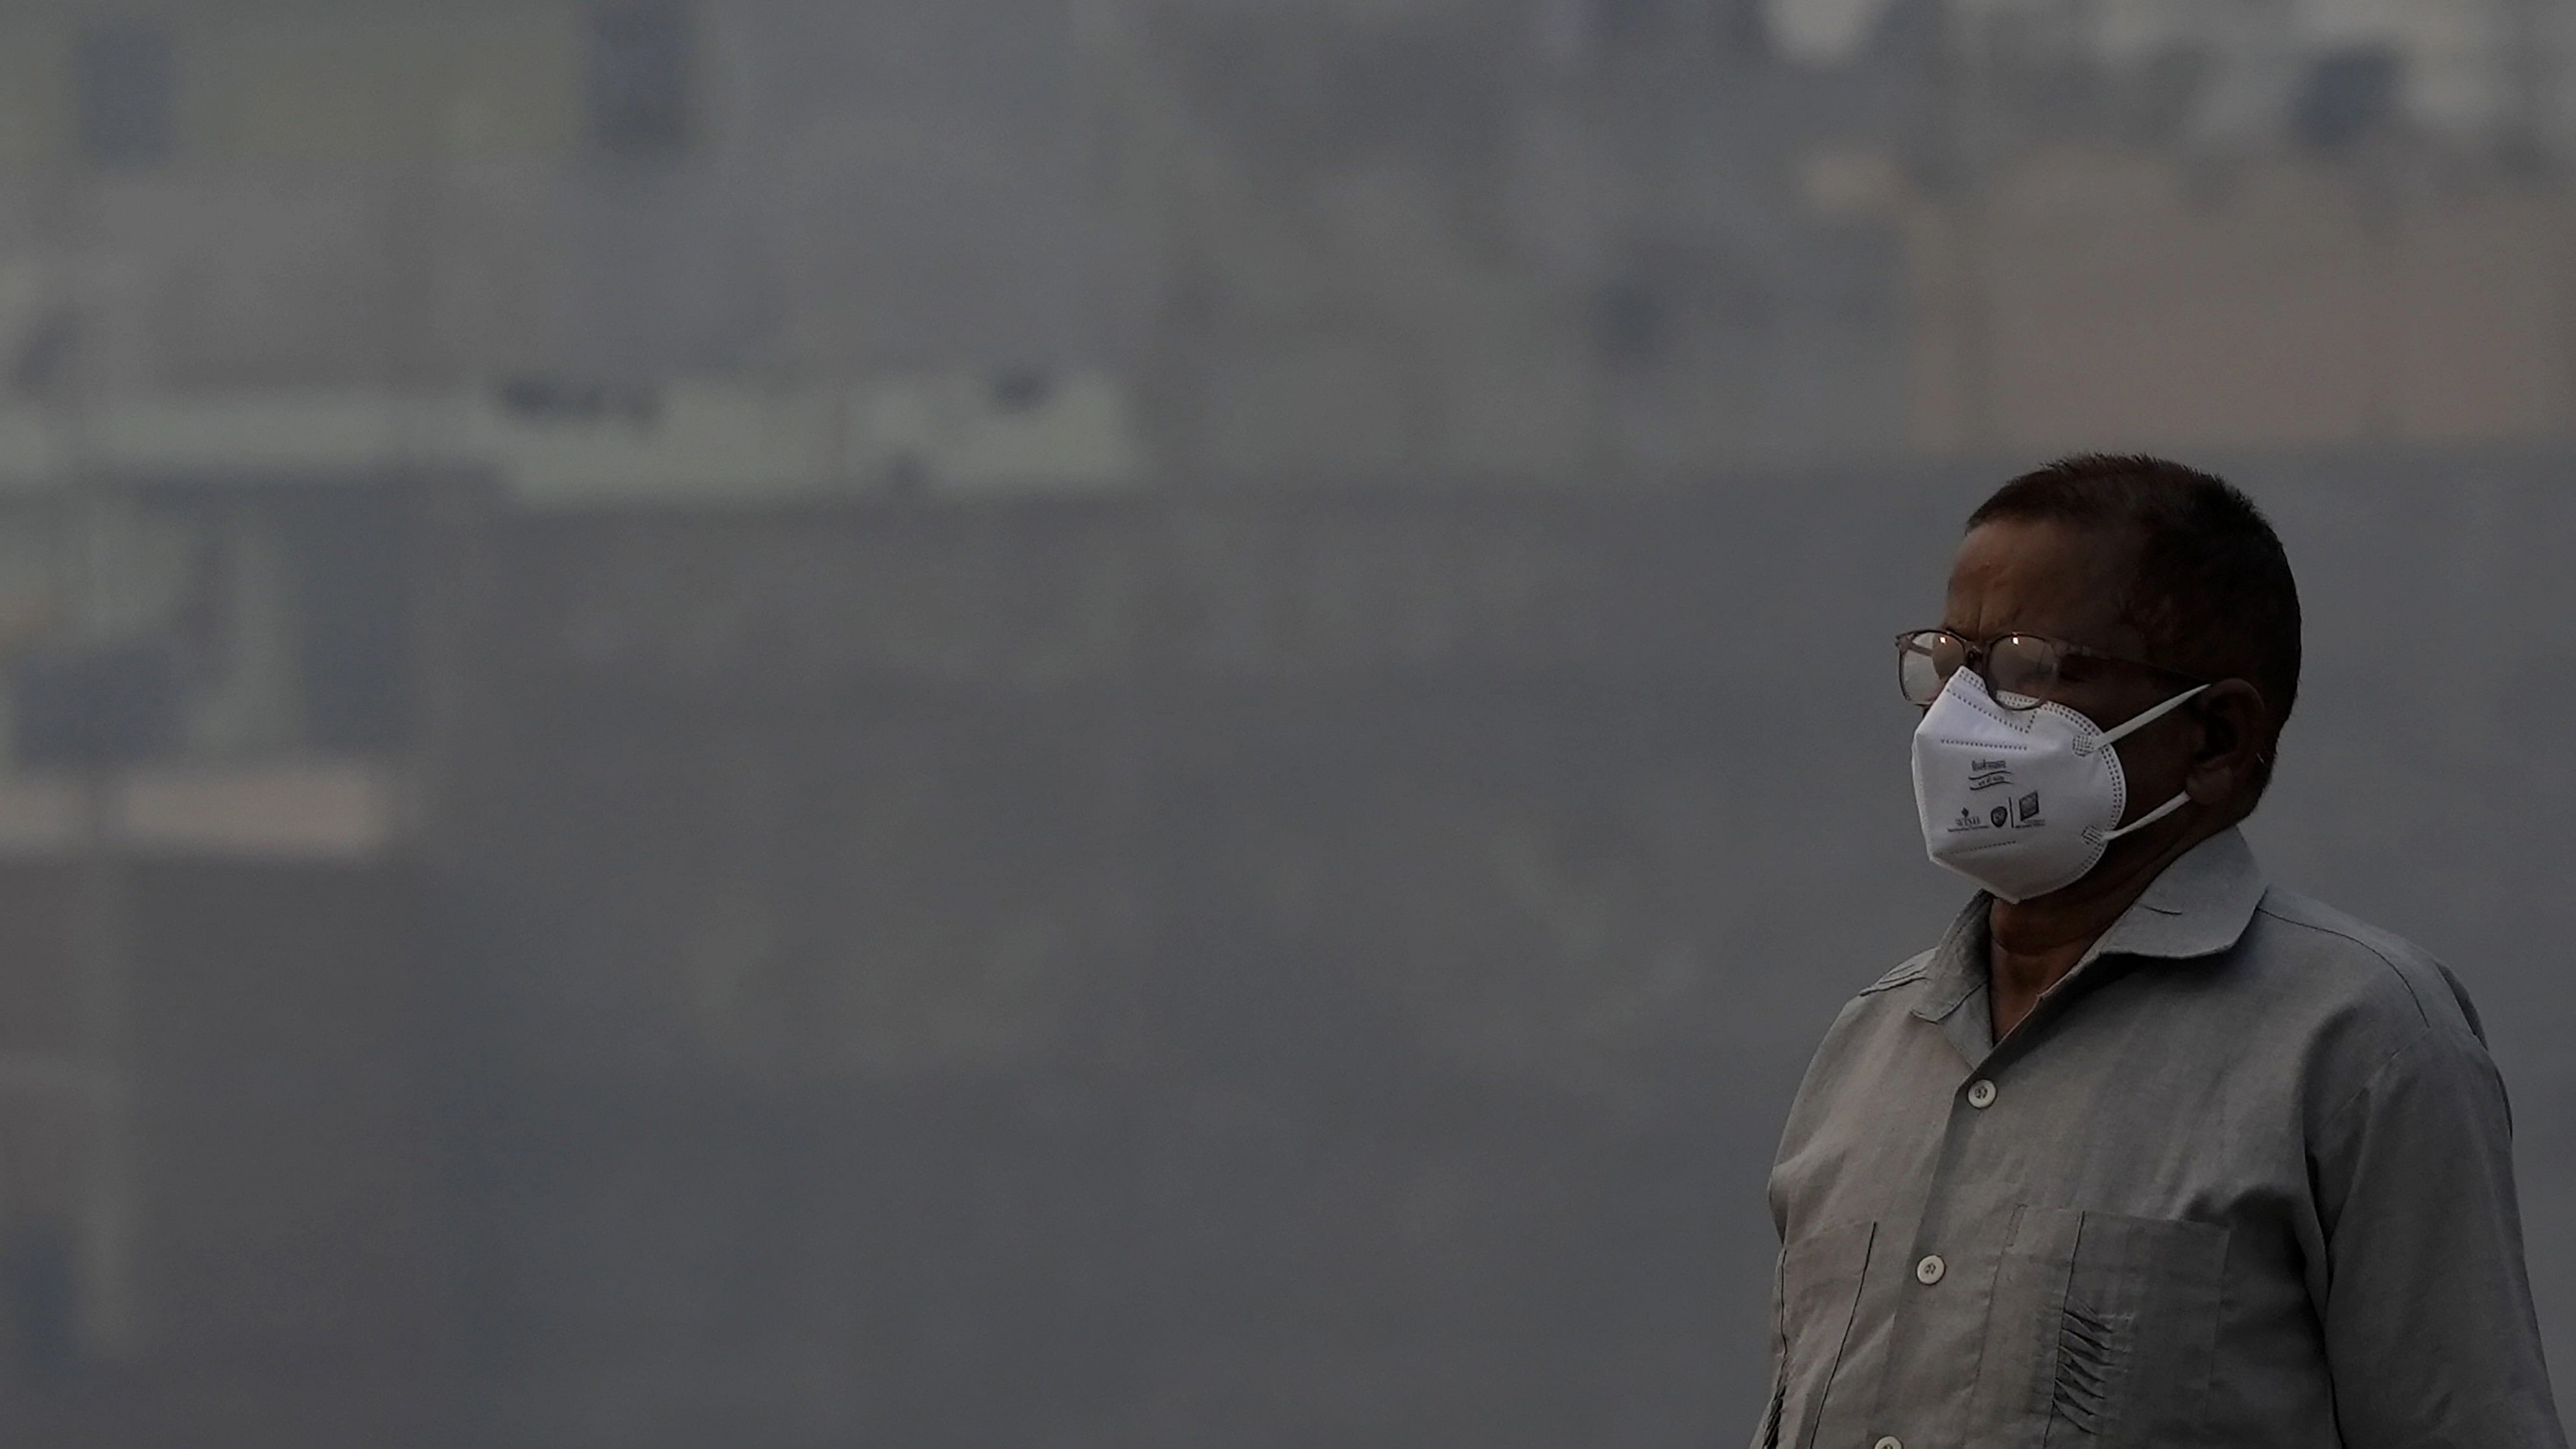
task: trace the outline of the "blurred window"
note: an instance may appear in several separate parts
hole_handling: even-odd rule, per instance
[[[174,151],[176,136],[176,66],[168,31],[158,20],[131,18],[85,23],[76,34],[73,63],[74,136],[82,158],[94,164],[113,169],[144,169],[166,163]]]
[[[291,614],[283,622],[292,632],[296,660],[292,673],[301,744],[326,751],[387,749],[405,742],[412,713],[412,599],[408,558],[408,502],[394,491],[324,489],[283,492],[273,514],[292,585]]]
[[[2400,117],[2404,84],[2403,58],[2387,46],[2351,46],[2323,54],[2310,64],[2294,104],[2293,124],[2304,143],[2321,150],[2341,150],[2394,126]]]
[[[1594,303],[1595,344],[1600,357],[1616,370],[1637,372],[1665,362],[1672,340],[1666,297],[1652,279],[1630,276],[1613,280],[1597,292]]]
[[[13,1224],[0,1233],[0,1305],[4,1305],[12,1357],[22,1375],[44,1379],[58,1375],[75,1364],[80,1354],[77,1315],[78,1289],[72,1233],[63,1223]]]
[[[14,758],[21,767],[40,769],[127,765],[166,757],[177,750],[183,734],[180,688],[174,652],[160,640],[79,649],[30,651],[15,662],[11,705]]]
[[[0,1364],[19,1382],[53,1376],[72,1368],[84,1357],[82,1299],[96,1284],[84,1284],[80,1273],[83,1205],[94,1202],[92,1175],[100,1166],[96,1099],[66,1092],[82,1070],[53,1052],[11,1052],[10,1071],[0,1077]],[[14,974],[27,975],[27,963],[19,962]]]
[[[645,158],[668,156],[687,147],[692,116],[696,43],[692,13],[685,0],[600,0],[589,13],[587,78],[592,137],[598,149],[615,156]]]
[[[55,39],[34,16],[8,12],[0,6],[0,169],[13,171],[40,163],[61,141],[63,127],[68,123],[67,73],[55,60],[49,40]]]

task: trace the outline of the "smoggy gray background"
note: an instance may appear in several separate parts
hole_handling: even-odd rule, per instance
[[[1203,501],[949,519],[800,518],[744,528],[718,546],[646,518],[523,531],[504,541],[491,598],[507,673],[470,692],[478,744],[445,900],[468,932],[453,1010],[488,1052],[448,1090],[471,1222],[465,1283],[492,1413],[549,1437],[756,1423],[780,1442],[953,1435],[957,1442],[1706,1442],[1758,1407],[1767,1152],[1809,1046],[1841,1000],[1945,925],[1961,892],[1920,860],[1884,634],[1935,614],[1955,527],[1992,475],[1962,470],[1757,480],[1724,498]],[[2515,1094],[2535,1272],[2562,1365],[2576,1266],[2553,1229],[2576,1207],[2563,977],[2570,772],[2550,763],[2569,508],[2551,459],[2243,459],[2294,551],[2312,619],[2305,700],[2255,837],[2277,878],[2426,942],[2477,994]],[[1048,970],[1002,1021],[976,1020],[972,983],[840,983],[822,961],[930,939],[969,962],[1026,950]],[[686,977],[710,970],[800,974],[757,1051],[685,1039]],[[891,550],[1013,584],[868,624],[861,580]],[[685,552],[725,622],[715,638],[654,638],[659,578]],[[725,889],[757,895],[770,955],[710,963],[695,942]],[[975,1038],[975,1067],[875,1078],[935,1030]],[[635,626],[567,638],[571,616]]]
[[[2002,478],[2073,446],[2164,448],[2244,484],[2279,522],[2309,606],[2308,676],[2254,840],[2275,879],[2423,942],[2474,992],[2513,1094],[2534,1282],[2561,1386],[2576,1398],[2576,889],[2576,492],[2576,95],[2566,6],[2530,0],[2229,8],[1899,1],[1878,7],[1684,0],[202,0],[0,6],[0,1385],[0,1442],[80,1449],[1518,1448],[1729,1444],[1752,1427],[1763,1368],[1767,1159],[1802,1065],[1840,1002],[1942,929],[1964,891],[1920,858],[1889,640],[1935,618],[1960,520]]]

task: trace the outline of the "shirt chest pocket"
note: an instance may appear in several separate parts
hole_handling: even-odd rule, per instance
[[[1767,1449],[1808,1449],[1848,1339],[1875,1238],[1875,1225],[1865,1222],[1822,1229],[1805,1235],[1788,1245],[1780,1257],[1780,1365],[1770,1424],[1763,1441]]]
[[[2198,1441],[2209,1396],[2229,1231],[2212,1224],[2065,1210],[2027,1209],[2018,1218],[1998,1271],[1986,1371],[1979,1384],[1989,1422],[2018,1427],[2008,1442],[2054,1449],[2140,1449]]]

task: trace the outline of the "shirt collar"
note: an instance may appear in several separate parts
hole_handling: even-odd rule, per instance
[[[2118,955],[2179,960],[2213,955],[2231,949],[2243,935],[2269,886],[2240,829],[2231,827],[2207,839],[2168,866],[2094,944],[2074,969],[2078,973],[2099,957]],[[1992,896],[1981,891],[1952,923],[1933,955],[1924,998],[1913,1014],[1926,1020],[1940,1021],[1988,985],[1987,915]]]

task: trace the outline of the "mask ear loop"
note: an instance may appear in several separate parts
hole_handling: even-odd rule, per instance
[[[2178,794],[2161,806],[2124,826],[2102,833],[2099,838],[2106,844],[2154,824],[2178,811],[2190,802],[2187,792]]]
[[[2089,747],[2108,747],[2146,727],[2178,709],[2211,686],[2203,684],[2195,687],[2146,710],[2114,729],[2102,733],[2078,752],[2089,753]]]
[[[2107,747],[2174,711],[2210,686],[2201,685],[2174,697],[2138,715],[2115,730],[2103,734],[2097,742],[2103,747]],[[2103,833],[2099,838],[2106,844],[2154,824],[2172,815],[2189,803],[2189,795],[2180,792],[2162,805],[2126,825]]]

